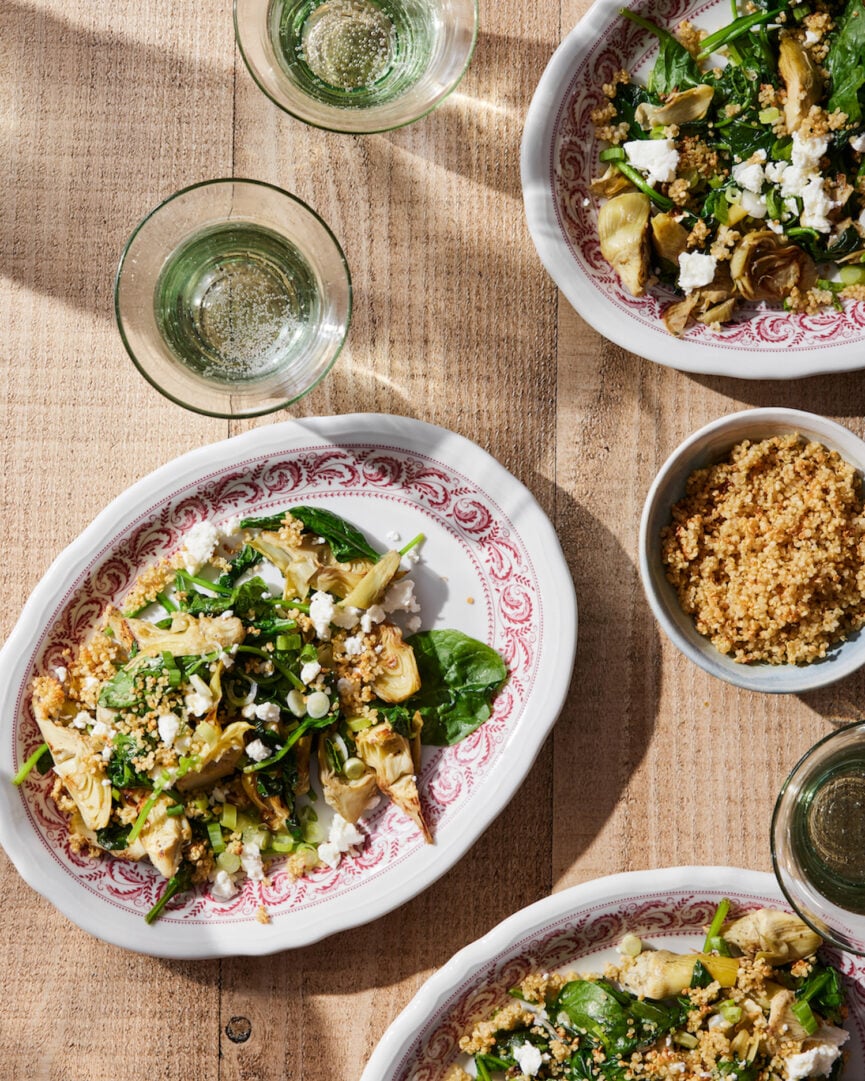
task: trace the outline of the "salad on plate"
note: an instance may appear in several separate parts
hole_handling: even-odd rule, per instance
[[[351,523],[320,506],[297,506],[273,515],[233,520],[220,526],[202,520],[188,532],[182,549],[142,571],[120,608],[110,606],[93,636],[52,670],[33,679],[32,707],[44,741],[23,765],[14,782],[23,785],[32,770],[55,772],[52,797],[68,820],[71,843],[80,854],[150,861],[168,881],[160,899],[145,918],[152,923],[173,896],[200,885],[218,900],[233,897],[245,878],[264,880],[269,861],[279,858],[296,878],[324,865],[336,867],[344,854],[364,842],[363,817],[383,796],[394,802],[432,842],[416,783],[422,744],[451,745],[489,718],[494,696],[508,676],[498,652],[457,630],[423,630],[410,570],[419,557],[423,536],[381,553]],[[333,815],[324,831],[318,793]]]

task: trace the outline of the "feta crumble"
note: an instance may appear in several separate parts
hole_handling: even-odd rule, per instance
[[[185,570],[192,575],[196,574],[201,567],[209,562],[220,540],[220,531],[208,520],[203,520],[193,525],[186,534],[181,555]]]
[[[678,284],[686,294],[697,288],[710,284],[714,277],[717,263],[715,257],[698,252],[684,252],[679,255],[679,266],[680,270]]]
[[[642,139],[625,142],[623,148],[631,165],[645,175],[649,184],[668,182],[674,180],[679,160],[679,154],[674,145],[674,140],[669,139]]]
[[[245,746],[245,753],[254,761],[259,762],[263,761],[269,757],[271,752],[267,745],[261,739],[255,739]]]

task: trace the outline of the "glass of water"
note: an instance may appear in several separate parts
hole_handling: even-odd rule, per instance
[[[287,406],[311,390],[329,371],[343,346],[350,320],[352,297],[350,274],[341,247],[322,219],[301,200],[271,185],[252,180],[218,179],[188,187],[159,204],[134,230],[121,257],[115,281],[115,308],[119,332],[130,356],[148,381],[171,400],[197,412],[220,417],[256,416]]]
[[[478,17],[477,0],[234,0],[235,33],[240,50],[255,82],[279,107],[306,123],[330,130],[357,134],[387,131],[415,121],[436,107],[458,84],[470,62],[476,42]]]
[[[865,954],[865,723],[855,723],[831,733],[810,749],[794,767],[783,786],[776,803],[772,825],[772,856],[776,876],[786,897],[798,914],[826,940],[852,953]]]

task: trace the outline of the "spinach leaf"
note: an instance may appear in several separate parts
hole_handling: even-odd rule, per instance
[[[655,95],[650,95],[645,88],[634,82],[628,83],[619,83],[616,88],[613,104],[616,111],[616,121],[621,122],[626,122],[629,128],[628,139],[651,138],[651,132],[643,130],[635,116],[637,108],[643,103],[660,104],[660,99]]]
[[[619,1061],[607,1059],[599,1063],[595,1062],[592,1050],[588,1048],[584,1048],[577,1051],[568,1064],[567,1081],[626,1081],[627,1075],[625,1066]]]
[[[135,671],[130,671],[126,668],[121,668],[102,686],[97,703],[104,707],[114,709],[125,709],[133,707],[138,701],[140,692],[136,689],[135,678]]]
[[[457,743],[489,718],[492,698],[507,678],[507,669],[501,657],[494,649],[456,630],[432,630],[415,634],[408,640],[414,651],[421,682],[421,690],[402,704],[410,715],[419,710],[424,720],[422,739],[424,743],[441,746]]]
[[[381,556],[368,543],[360,531],[339,516],[325,509],[305,506],[291,508],[291,515],[300,520],[306,529],[324,538],[328,543],[335,559],[340,562],[349,562],[365,559],[377,562]]]
[[[832,966],[815,965],[805,981],[795,992],[797,1000],[808,1002],[816,1013],[834,1025],[840,1022],[845,999],[844,991],[839,973]]]
[[[235,587],[231,593],[211,596],[195,591],[188,594],[185,610],[193,615],[218,615],[224,612],[233,611],[244,618],[249,620],[270,614],[270,606],[262,596],[267,590],[267,585],[261,577],[256,576]]]
[[[621,14],[656,37],[659,42],[659,54],[648,80],[648,88],[653,94],[666,95],[676,90],[683,90],[697,86],[704,80],[696,62],[686,48],[671,34],[648,19],[628,9],[622,9]]]
[[[362,533],[349,523],[337,515],[325,509],[307,506],[298,506],[272,516],[253,517],[242,519],[240,524],[242,528],[257,528],[265,530],[276,530],[280,528],[287,512],[300,521],[306,530],[324,538],[328,542],[335,559],[340,562],[349,562],[365,559],[377,562],[381,555],[369,545]]]
[[[769,155],[777,139],[771,127],[757,123],[752,123],[737,117],[718,131],[720,145],[727,148],[732,155],[744,161],[748,159],[756,150],[761,149]]]
[[[130,735],[118,732],[113,738],[113,753],[107,764],[106,770],[108,778],[113,786],[119,789],[140,787],[145,788],[152,788],[152,781],[147,777],[140,774],[132,764],[132,759],[141,756],[144,751],[137,741]]]
[[[586,1032],[590,1038],[602,1046],[608,1055],[624,1056],[652,1043],[661,1035],[682,1023],[686,1013],[683,1006],[677,1002],[671,1005],[643,1000],[615,988],[605,980],[592,981],[574,980],[565,985],[558,998],[558,1010],[566,1015],[575,1029]]]
[[[709,986],[713,981],[713,977],[699,959],[695,963],[690,984],[690,988],[704,988]]]
[[[838,27],[831,40],[825,63],[830,79],[831,92],[826,108],[829,113],[839,110],[847,114],[849,127],[858,125],[862,118],[861,90],[865,82],[865,65],[862,60],[865,53],[865,0],[849,0],[838,23]]]
[[[128,847],[128,836],[131,829],[131,824],[123,826],[115,825],[96,830],[96,842],[102,848],[108,851],[118,851],[123,850]]]
[[[217,580],[217,586],[226,587],[233,587],[240,576],[247,570],[261,563],[264,558],[260,552],[248,545],[244,545],[230,562],[229,568]]]
[[[713,1073],[713,1078],[728,1078],[732,1081],[757,1081],[760,1072],[757,1066],[743,1061],[731,1061],[727,1060],[717,1064]]]

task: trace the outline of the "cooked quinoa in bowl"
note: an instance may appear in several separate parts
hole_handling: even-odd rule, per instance
[[[720,651],[740,663],[804,664],[824,657],[834,644],[865,624],[865,522],[860,475],[836,452],[793,433],[756,442],[742,440],[723,460],[689,475],[685,497],[673,506],[672,521],[662,532],[662,559],[683,609],[694,618],[697,629]]]
[[[699,430],[676,449],[659,472],[646,499],[640,533],[640,571],[651,608],[667,635],[693,661],[714,675],[748,689],[797,693],[836,681],[865,664],[865,510],[862,481],[865,464],[865,443],[845,428],[825,418],[795,410],[755,409],[722,418]]]

